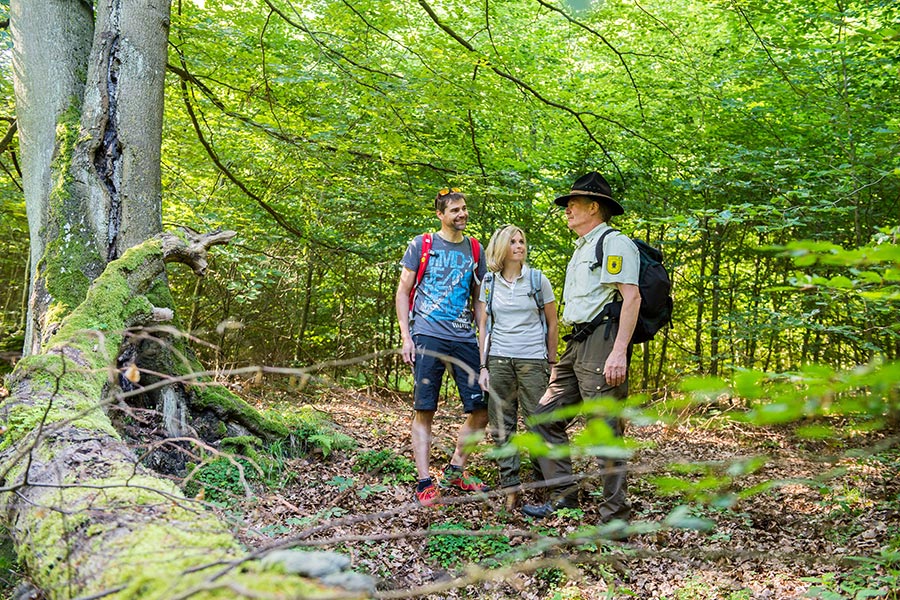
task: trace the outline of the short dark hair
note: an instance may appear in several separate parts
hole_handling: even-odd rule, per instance
[[[435,210],[441,212],[445,211],[446,207],[450,201],[465,200],[465,195],[461,192],[459,188],[442,188],[437,194],[434,201]]]

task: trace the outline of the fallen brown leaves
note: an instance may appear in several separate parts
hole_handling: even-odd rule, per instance
[[[895,474],[865,460],[847,459],[839,446],[794,438],[789,428],[760,430],[726,423],[703,427],[653,425],[627,432],[641,444],[631,464],[630,494],[638,520],[659,524],[683,498],[662,496],[651,482],[653,476],[673,474],[672,465],[704,465],[718,474],[736,459],[764,455],[765,466],[748,474],[729,478],[728,489],[718,491],[739,497],[731,506],[704,505],[697,509],[716,526],[709,532],[665,528],[588,552],[554,542],[554,536],[573,532],[582,524],[597,525],[597,514],[589,499],[583,503],[583,518],[557,517],[540,524],[504,511],[501,494],[483,499],[459,498],[444,507],[424,509],[414,503],[411,484],[385,484],[380,476],[354,471],[354,458],[360,451],[388,449],[412,458],[409,442],[410,406],[398,397],[377,398],[356,392],[334,393],[315,407],[331,414],[337,426],[360,443],[356,451],[292,460],[289,465],[296,478],[288,486],[244,504],[240,535],[249,546],[316,545],[349,553],[355,568],[381,578],[380,597],[569,599],[582,598],[782,599],[803,597],[813,584],[808,579],[853,568],[846,556],[877,552],[900,527],[900,515],[875,501],[898,495]],[[430,525],[451,522],[465,525],[473,531],[490,525],[508,537],[513,550],[543,543],[547,549],[495,567],[442,567],[427,551]],[[461,418],[452,403],[445,403],[436,416],[432,463],[435,474],[447,462]],[[487,480],[495,477],[492,463],[476,454],[469,467]],[[767,491],[739,498],[742,491],[769,481],[777,482]],[[539,500],[539,490],[525,491],[525,501]],[[880,441],[871,435],[854,443],[871,444]],[[590,464],[580,460],[575,467],[588,470]]]

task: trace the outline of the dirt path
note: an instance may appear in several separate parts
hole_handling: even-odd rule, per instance
[[[597,515],[589,498],[577,512],[538,523],[502,509],[503,497],[465,498],[436,510],[418,507],[413,501],[411,484],[384,484],[384,474],[369,476],[355,468],[359,453],[389,449],[409,458],[409,407],[399,399],[379,399],[349,392],[315,408],[329,413],[340,430],[360,442],[357,450],[291,462],[297,480],[278,492],[247,504],[242,535],[249,545],[260,546],[295,539],[350,553],[356,569],[378,577],[385,597],[415,595],[436,598],[496,598],[557,599],[631,598],[712,599],[801,598],[830,573],[845,574],[858,565],[846,556],[875,554],[900,532],[900,485],[896,478],[897,459],[892,463],[841,458],[845,451],[838,443],[813,443],[793,437],[789,430],[760,430],[712,421],[692,428],[652,425],[627,431],[640,445],[633,459],[629,490],[636,519],[656,530],[632,536],[627,543],[559,543],[583,525],[597,525]],[[697,494],[698,506],[683,509],[682,522],[699,519],[715,526],[707,532],[659,526],[686,498],[662,493],[675,476],[702,483],[706,491]],[[452,451],[460,419],[443,410],[436,418],[433,466],[440,469]],[[498,528],[501,537],[438,538],[427,534],[432,527]],[[453,559],[500,549],[500,563],[467,570]],[[476,455],[469,467],[490,482],[497,480],[491,462]],[[884,440],[871,435],[858,441],[867,447]],[[756,486],[767,487],[763,493],[743,494]],[[526,492],[526,500],[538,500],[538,490]],[[588,469],[592,463],[578,460],[575,468]],[[868,585],[878,588],[875,576]]]

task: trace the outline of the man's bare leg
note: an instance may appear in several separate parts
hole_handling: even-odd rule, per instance
[[[486,409],[479,409],[468,414],[466,420],[460,428],[454,454],[450,461],[451,465],[459,467],[464,467],[470,452],[466,449],[477,443],[483,437],[488,421],[488,413]]]
[[[431,411],[416,410],[413,418],[411,430],[411,439],[414,458],[416,465],[419,480],[430,478],[430,454],[432,438],[432,425],[435,412]]]

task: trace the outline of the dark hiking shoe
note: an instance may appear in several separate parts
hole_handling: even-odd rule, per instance
[[[566,508],[571,509],[577,509],[579,506],[576,501],[564,498],[553,501],[549,501],[543,504],[538,505],[532,504],[525,504],[522,508],[522,513],[527,516],[539,519],[547,518],[552,515],[558,510]]]

